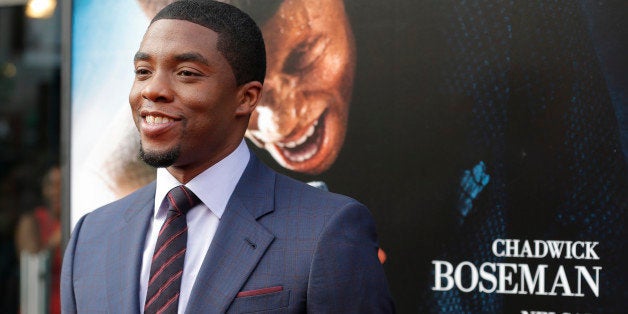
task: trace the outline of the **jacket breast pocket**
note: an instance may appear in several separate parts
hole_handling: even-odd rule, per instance
[[[227,313],[287,313],[290,296],[290,290],[284,290],[265,294],[249,296],[236,297],[230,307]]]

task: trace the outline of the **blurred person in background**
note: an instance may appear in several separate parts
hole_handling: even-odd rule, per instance
[[[51,255],[49,290],[49,313],[53,314],[60,313],[60,285],[61,255],[60,251],[61,235],[60,214],[61,216],[61,172],[59,166],[54,166],[47,171],[42,181],[42,194],[46,205],[37,206],[32,212],[24,214],[19,220],[16,228],[15,243],[18,256],[23,252],[35,254],[49,249]]]

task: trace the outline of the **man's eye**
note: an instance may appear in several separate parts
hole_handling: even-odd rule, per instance
[[[179,75],[184,76],[197,76],[198,74],[194,72],[187,70],[183,70],[179,72]]]
[[[293,74],[305,71],[315,63],[323,54],[329,41],[319,36],[311,40],[300,44],[292,50],[290,54],[284,63],[283,72],[286,73]]]
[[[135,71],[134,71],[136,75],[142,76],[143,75],[147,75],[151,73],[146,69],[141,68],[139,69],[135,69]]]

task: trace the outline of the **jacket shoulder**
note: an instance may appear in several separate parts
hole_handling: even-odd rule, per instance
[[[126,216],[134,214],[134,212],[142,209],[145,207],[147,202],[154,200],[155,186],[154,180],[153,182],[122,198],[94,210],[86,214],[84,218],[86,225],[95,222],[102,223],[111,220],[118,220]]]
[[[276,204],[280,207],[297,204],[301,204],[305,208],[310,208],[317,211],[334,211],[338,208],[353,206],[365,207],[361,203],[351,197],[327,191],[310,185],[281,174],[277,174],[276,185]]]

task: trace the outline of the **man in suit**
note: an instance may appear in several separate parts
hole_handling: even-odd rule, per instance
[[[265,72],[264,44],[259,29],[248,16],[230,5],[212,1],[177,1],[158,13],[152,21],[135,56],[135,81],[129,97],[133,116],[142,141],[140,154],[145,162],[158,168],[156,181],[128,196],[84,216],[76,225],[65,255],[62,276],[62,307],[64,313],[108,312],[113,313],[225,313],[261,312],[278,313],[388,313],[394,311],[383,269],[378,260],[374,223],[367,209],[355,200],[316,189],[276,173],[265,166],[249,151],[243,139],[249,118],[261,96]],[[181,228],[165,240],[161,238],[175,225]],[[172,257],[159,261],[170,252]]]

